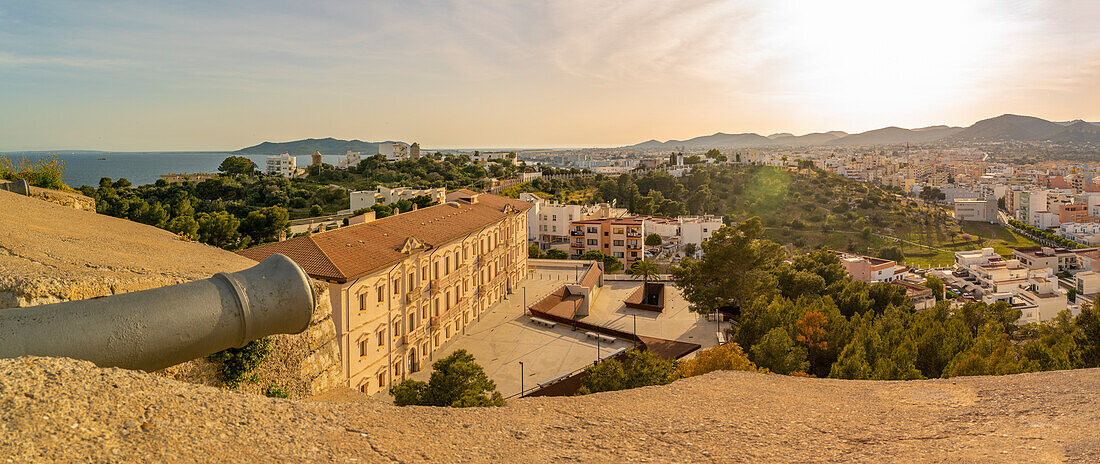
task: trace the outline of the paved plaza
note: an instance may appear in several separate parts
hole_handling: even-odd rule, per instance
[[[612,344],[601,342],[598,348],[594,339],[588,338],[583,330],[575,331],[561,323],[552,329],[533,323],[523,314],[525,307],[533,304],[565,284],[575,282],[584,272],[571,269],[549,269],[542,267],[529,273],[518,290],[490,308],[480,319],[468,326],[462,335],[454,338],[435,351],[433,361],[445,357],[457,349],[465,349],[474,356],[505,397],[517,394],[521,388],[520,362],[523,363],[523,387],[528,390],[540,383],[591,365],[599,354],[606,355],[614,350],[632,346],[631,341],[619,340]],[[631,333],[637,323],[637,334],[700,344],[705,348],[715,345],[716,324],[690,311],[679,290],[670,285],[666,289],[666,309],[662,314],[625,308],[622,301],[642,282],[638,281],[607,281],[594,300],[585,322],[603,325]],[[412,375],[414,379],[427,381],[430,375],[429,362],[424,369]]]

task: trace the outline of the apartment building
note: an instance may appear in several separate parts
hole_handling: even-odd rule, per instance
[[[1017,293],[1022,283],[1026,282],[1029,270],[1016,259],[1003,261],[993,261],[987,264],[976,264],[969,267],[969,273],[975,280],[973,289],[969,285],[963,286],[967,290],[973,290],[983,295],[990,295],[1000,293]]]
[[[992,249],[987,247],[979,250],[968,250],[955,252],[955,267],[958,269],[970,269],[971,266],[988,264],[1003,261],[1003,258]]]
[[[678,218],[680,239],[682,246],[692,242],[697,246],[701,246],[703,242],[709,239],[713,233],[723,226],[724,223],[721,217],[710,215],[702,216],[682,216]]]
[[[598,251],[619,259],[628,268],[634,261],[645,258],[644,229],[642,219],[633,217],[615,218],[573,221],[572,224],[570,248],[572,256],[576,257],[591,251]]]
[[[375,190],[354,191],[350,193],[350,207],[351,211],[356,211],[364,208],[368,208],[377,204],[392,204],[401,200],[411,200],[419,196],[430,196],[435,203],[442,203],[446,197],[446,189],[441,187],[439,188],[429,188],[423,189],[404,187],[396,187],[392,188],[384,187],[380,187]]]
[[[901,280],[908,273],[908,268],[904,266],[898,265],[895,261],[872,257],[846,254],[841,254],[840,259],[841,263],[853,279],[869,283],[882,282],[891,282]]]
[[[572,221],[583,220],[617,218],[626,216],[629,212],[624,208],[615,208],[606,202],[594,205],[572,205],[551,202],[532,193],[521,193],[519,199],[534,204],[529,217],[529,239],[547,245],[555,243],[569,241]]]
[[[288,153],[283,153],[285,154],[269,156],[266,159],[266,166],[265,173],[269,175],[280,175],[286,177],[290,177],[294,175],[297,169],[296,162],[296,158]]]
[[[1079,269],[1078,254],[1089,251],[1085,249],[1079,250],[1070,250],[1063,248],[1041,247],[1030,247],[1028,248],[1018,248],[1013,250],[1013,254],[1022,264],[1030,269],[1035,269],[1050,268],[1056,273],[1066,271],[1071,271]]]
[[[400,142],[387,142],[379,144],[379,153],[385,157],[387,161],[396,161],[405,159],[410,157],[408,148],[409,146]]]
[[[997,200],[963,199],[958,199],[954,201],[954,210],[955,218],[961,221],[976,221],[993,223],[997,222]]]
[[[340,169],[346,169],[356,167],[359,165],[362,160],[362,152],[354,152],[349,150],[345,153],[344,157],[339,160],[337,166]]]
[[[384,391],[426,365],[436,348],[461,332],[464,327],[518,286],[526,276],[527,251],[526,246],[528,202],[462,190],[448,194],[446,203],[343,228],[243,250],[239,254],[259,261],[275,253],[282,253],[301,265],[312,278],[328,283],[341,356],[341,367],[350,387],[369,394]]]

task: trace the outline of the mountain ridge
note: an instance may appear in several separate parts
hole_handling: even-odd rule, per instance
[[[796,146],[827,145],[840,146],[885,145],[909,143],[928,143],[938,141],[961,142],[965,141],[986,142],[1046,140],[1063,143],[1100,143],[1100,122],[1089,122],[1079,119],[1063,122],[1054,122],[1031,116],[1006,114],[978,121],[967,127],[938,125],[909,129],[892,126],[851,134],[841,131],[819,132],[797,135],[785,131],[765,136],[754,133],[727,134],[722,132],[683,140],[669,140],[664,142],[654,139],[620,148],[635,149],[711,148],[718,147],[749,148],[763,146]]]
[[[379,145],[386,143],[405,143],[392,141],[372,142],[367,142],[356,139],[350,140],[343,140],[330,137],[324,138],[310,138],[286,142],[273,142],[265,141],[259,144],[237,150],[233,153],[260,155],[273,155],[287,153],[294,155],[308,155],[318,151],[324,154],[341,155],[349,151],[371,155],[379,153]]]

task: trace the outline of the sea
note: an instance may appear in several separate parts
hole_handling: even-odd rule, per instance
[[[106,177],[116,180],[123,177],[135,185],[154,183],[161,175],[173,173],[216,173],[218,167],[224,159],[235,154],[227,152],[106,152],[84,151],[55,151],[53,152],[0,152],[0,157],[6,157],[15,162],[24,159],[34,162],[47,156],[55,156],[64,163],[63,179],[66,184],[74,188],[79,188],[84,185],[98,186],[101,178]],[[267,155],[242,155],[254,161],[259,169],[264,169]],[[311,155],[296,156],[298,166],[302,167],[310,165]],[[323,155],[323,161],[335,165],[343,155]]]

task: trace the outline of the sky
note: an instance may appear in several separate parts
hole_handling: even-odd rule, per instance
[[[418,142],[426,148],[557,147],[615,147],[654,139],[682,139],[719,132],[802,133],[835,130],[858,132],[888,126],[965,125],[1004,113],[1025,114],[1052,120],[1100,119],[1100,0],[756,1],[476,1],[118,1],[0,0],[0,150],[232,150],[265,141],[286,141],[311,137]]]

